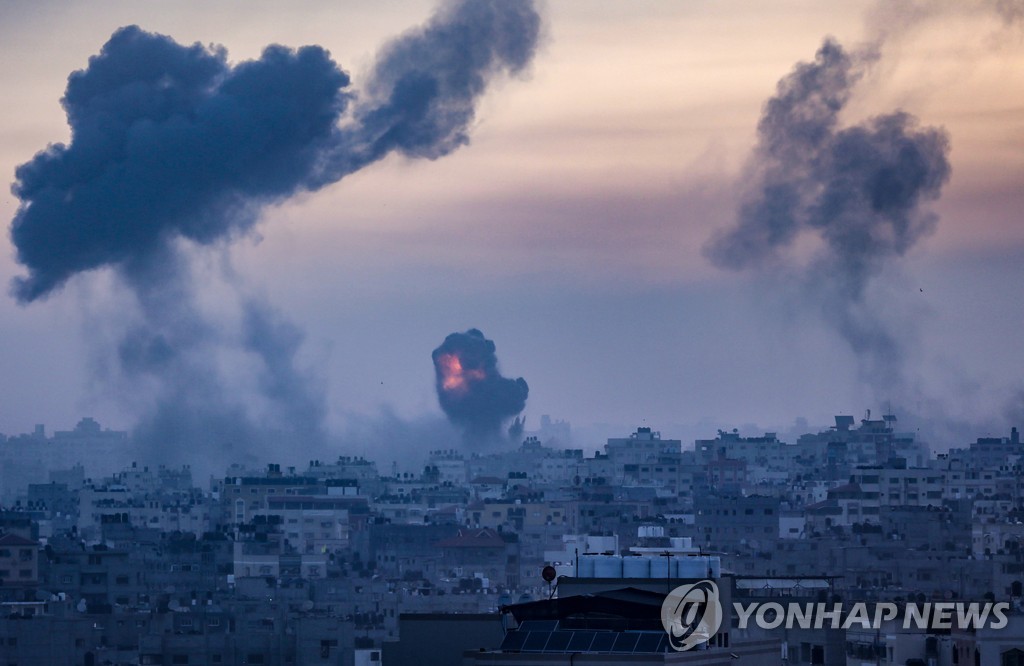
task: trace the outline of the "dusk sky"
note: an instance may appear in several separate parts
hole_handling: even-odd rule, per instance
[[[206,320],[229,331],[236,323],[239,291],[264,299],[303,336],[296,364],[326,398],[328,431],[342,433],[351,419],[390,410],[408,419],[440,414],[430,353],[451,333],[477,327],[495,343],[502,374],[528,381],[527,430],[545,413],[581,428],[600,423],[629,429],[645,424],[677,437],[696,422],[781,429],[798,417],[825,426],[834,414],[894,408],[977,424],[979,436],[1024,423],[1024,5],[1018,2],[610,2],[581,1],[541,3],[542,33],[537,51],[524,73],[497,77],[477,106],[467,145],[437,159],[411,159],[395,153],[315,192],[302,193],[264,209],[254,229],[212,246],[187,248]],[[797,63],[811,61],[828,35],[851,52],[873,43],[879,54],[851,89],[840,127],[901,110],[948,134],[950,175],[936,200],[922,202],[920,210],[938,215],[937,226],[900,256],[891,257],[869,278],[861,307],[901,342],[896,380],[881,384],[826,317],[804,269],[821,257],[821,239],[805,232],[766,269],[724,270],[706,257],[710,240],[733,226],[750,185],[762,108]],[[51,143],[69,141],[71,131],[60,103],[71,71],[82,69],[119,27],[132,24],[182,43],[220,44],[232,64],[258,57],[265,45],[321,45],[350,77],[357,94],[383,44],[427,20],[437,5],[431,1],[359,2],[139,2],[99,0],[92,2],[5,2],[0,9],[0,76],[6,92],[0,111],[0,174],[10,185],[16,168]],[[0,255],[0,373],[0,433],[28,432],[35,423],[66,430],[86,414],[111,428],[132,429],[147,399],[110,372],[110,346],[131,306],[126,288],[108,267],[75,275],[63,287],[34,302],[18,304],[7,286],[25,272],[6,233]],[[215,355],[227,388],[243,396],[252,377],[243,354],[223,343]],[[0,212],[8,230],[20,200],[5,189]]]

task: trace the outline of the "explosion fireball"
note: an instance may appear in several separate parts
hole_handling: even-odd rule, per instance
[[[464,427],[468,436],[480,439],[494,438],[500,431],[502,422],[517,415],[524,409],[529,389],[523,378],[512,379],[503,377],[498,370],[494,344],[477,329],[471,329],[463,333],[452,333],[432,354],[435,369],[437,393],[440,405],[452,422]]]

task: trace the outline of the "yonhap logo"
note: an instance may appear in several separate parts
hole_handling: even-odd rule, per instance
[[[674,589],[665,599],[662,606],[661,619],[673,649],[680,651],[688,650],[699,644],[707,642],[720,627],[723,614],[717,586],[712,580],[702,580],[695,583],[680,586]]]

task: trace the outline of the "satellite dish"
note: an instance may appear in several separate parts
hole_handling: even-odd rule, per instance
[[[554,581],[557,576],[557,573],[554,567],[548,565],[543,568],[542,573],[542,578],[549,584]]]

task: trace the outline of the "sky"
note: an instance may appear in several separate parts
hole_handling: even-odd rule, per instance
[[[543,2],[539,47],[525,70],[495,79],[477,105],[467,145],[433,160],[390,155],[317,191],[297,193],[263,208],[254,227],[212,247],[186,247],[205,320],[230,327],[239,292],[257,295],[299,336],[295,362],[325,404],[325,428],[333,434],[384,413],[411,420],[440,417],[430,353],[451,333],[477,328],[493,341],[503,375],[528,381],[527,431],[545,414],[572,422],[586,448],[645,424],[673,437],[713,436],[715,427],[783,429],[798,417],[826,426],[834,414],[895,409],[918,428],[925,419],[949,420],[940,449],[959,444],[962,433],[1000,434],[1012,424],[1024,425],[1024,298],[1024,7],[1015,2],[654,2]],[[900,340],[898,381],[877,382],[864,358],[828,319],[828,304],[810,294],[808,269],[822,255],[821,240],[808,232],[767,269],[733,271],[708,259],[710,239],[732,228],[757,176],[758,121],[777,84],[800,62],[811,62],[827,36],[854,53],[872,51],[839,116],[843,128],[901,110],[948,135],[950,174],[938,197],[919,206],[938,218],[932,231],[873,271],[858,307]],[[434,2],[292,2],[167,1],[13,2],[0,5],[0,78],[7,103],[0,107],[0,175],[13,184],[15,168],[51,143],[69,141],[71,131],[60,103],[70,72],[84,68],[117,28],[134,24],[180,43],[222,44],[232,65],[258,56],[266,45],[325,47],[360,91],[382,44],[429,19]],[[133,312],[124,281],[108,267],[81,273],[44,298],[22,304],[6,289],[0,299],[0,432],[16,435],[39,423],[65,430],[87,414],[109,427],[131,430],[145,411],[145,399],[111,371],[111,347]],[[236,353],[228,344],[217,352],[225,389],[245,395],[249,374],[233,371]],[[7,233],[0,241],[0,284],[26,274]],[[8,228],[20,201],[4,191],[0,214]]]

